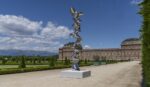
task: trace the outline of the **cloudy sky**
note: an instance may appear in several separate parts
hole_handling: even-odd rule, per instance
[[[140,8],[136,5],[142,1],[140,0],[0,0],[0,50],[12,49],[27,50],[36,50],[43,51],[58,52],[58,48],[63,46],[63,44],[74,40],[68,36],[72,31],[72,25],[73,21],[69,12],[70,7],[74,7],[81,11],[83,11],[85,15],[80,19],[82,19],[81,30],[81,35],[83,39],[83,46],[86,48],[108,48],[113,47],[111,48],[119,47],[121,41],[127,38],[140,36],[138,30],[140,29],[141,17],[137,13]]]

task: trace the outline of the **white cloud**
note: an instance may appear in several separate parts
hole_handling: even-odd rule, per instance
[[[41,26],[42,22],[38,22],[32,21],[28,19],[21,16],[9,15],[0,15],[0,34],[11,35],[31,35],[36,34],[39,29],[41,29]]]
[[[45,36],[43,37],[48,37],[52,39],[57,39],[64,38],[68,37],[68,34],[72,32],[66,27],[64,26],[57,26],[54,24],[50,22],[48,22],[47,26],[44,28],[43,29],[41,33],[41,35]],[[51,33],[50,34],[50,32],[51,32]]]
[[[92,49],[92,47],[88,45],[84,45],[84,47],[82,48],[87,49]]]
[[[55,52],[57,51],[59,47],[61,47],[63,43],[61,41],[64,39],[68,38],[69,35],[71,31],[65,26],[60,25],[56,25],[51,22],[48,22],[46,26],[43,26],[43,23],[40,21],[32,21],[26,18],[21,16],[9,15],[0,15],[0,49],[12,49],[27,50],[31,50],[48,51]]]
[[[136,5],[141,3],[142,2],[144,1],[142,0],[131,0],[131,4],[136,4]]]

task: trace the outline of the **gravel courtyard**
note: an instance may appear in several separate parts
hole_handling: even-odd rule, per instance
[[[63,78],[60,77],[60,72],[67,69],[52,70],[42,71],[25,73],[15,74],[4,75],[0,75],[0,87],[141,87],[140,85],[142,77],[141,74],[141,66],[138,61],[134,61],[132,62],[128,62],[113,64],[97,66],[93,66],[83,67],[80,69],[86,69],[91,70],[92,74],[92,76],[87,78],[81,79]]]

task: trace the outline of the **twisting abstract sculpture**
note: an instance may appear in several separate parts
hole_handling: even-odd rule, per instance
[[[71,56],[72,60],[72,64],[73,62],[72,66],[72,70],[66,70],[61,72],[61,76],[64,77],[79,78],[83,78],[91,76],[91,71],[89,70],[81,70],[80,72],[79,63],[79,56],[80,58],[79,53],[81,52],[82,48],[81,41],[81,37],[79,33],[81,32],[80,28],[80,24],[81,20],[80,21],[80,16],[83,15],[82,12],[78,12],[73,8],[70,9],[71,13],[71,16],[72,14],[74,22],[73,25],[74,30],[70,35],[76,40],[72,43],[71,44],[71,45],[73,49],[72,58]],[[72,45],[73,43],[73,47]]]
[[[79,71],[80,70],[79,65],[79,54],[82,49],[81,40],[81,35],[80,37],[79,32],[81,32],[80,28],[80,24],[81,20],[80,21],[80,16],[84,14],[82,12],[78,12],[73,8],[70,9],[71,13],[71,14],[73,17],[74,22],[73,25],[74,30],[73,33],[69,34],[74,38],[75,38],[75,42],[73,44],[73,48],[72,61],[73,65],[72,63],[72,69],[74,70],[78,70]]]

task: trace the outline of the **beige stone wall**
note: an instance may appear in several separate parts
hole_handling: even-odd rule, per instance
[[[99,56],[101,58],[99,59],[106,58],[106,60],[141,60],[141,44],[130,44],[128,45],[121,45],[121,48],[116,48],[100,49],[83,49],[81,53],[80,51],[80,59],[81,59],[85,60],[83,59],[93,60],[94,55],[95,56]],[[71,47],[62,47],[64,48],[60,48],[59,51],[59,58],[60,60],[64,60],[65,58],[65,57],[69,59],[71,59],[71,56],[73,51]]]
[[[93,56],[99,56],[101,58],[106,58],[106,60],[140,60],[141,58],[141,50],[139,49],[106,49],[100,50],[102,49],[84,49],[80,54],[80,58],[83,59],[93,60]],[[63,60],[64,59],[66,58],[64,57],[71,58],[72,51],[65,51],[63,48],[63,52],[61,49],[59,55],[59,59]]]

